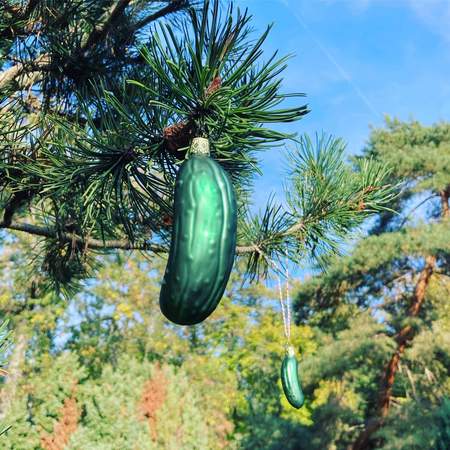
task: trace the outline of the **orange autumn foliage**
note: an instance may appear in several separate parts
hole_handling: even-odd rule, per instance
[[[157,438],[157,412],[161,407],[163,405],[166,398],[167,390],[167,379],[159,366],[155,371],[153,377],[144,384],[144,386],[139,407],[141,414],[142,420],[148,420],[148,422],[152,438],[155,442]]]
[[[69,441],[72,434],[76,431],[80,414],[80,410],[74,397],[72,397],[65,400],[62,408],[61,409],[60,418],[55,426],[52,434],[46,434],[41,437],[41,444],[44,450],[64,450]]]

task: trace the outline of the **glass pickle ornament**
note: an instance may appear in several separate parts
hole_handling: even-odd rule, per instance
[[[172,237],[168,261],[160,293],[160,308],[165,317],[176,324],[191,325],[199,323],[206,319],[217,307],[224,292],[233,265],[236,245],[237,217],[237,209],[234,189],[230,178],[223,168],[210,157],[208,139],[198,137],[193,139],[187,158],[183,163],[177,175],[175,187],[174,210]]]
[[[301,387],[301,383],[298,371],[298,362],[295,356],[294,350],[292,346],[289,346],[281,366],[281,378],[283,390],[287,400],[293,407],[298,409],[302,407],[304,403],[304,395]]]

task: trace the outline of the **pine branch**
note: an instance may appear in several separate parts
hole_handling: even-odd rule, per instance
[[[41,71],[51,68],[50,54],[40,54],[35,60],[16,64],[1,72],[0,73],[0,90],[4,89],[7,85],[21,76],[26,74],[29,76],[25,78],[19,84],[22,89],[30,86],[34,84]]]
[[[287,59],[273,55],[262,63],[263,45],[270,27],[256,40],[250,39],[249,13],[220,8],[219,0],[205,1],[202,10],[190,9],[189,19],[180,28],[164,23],[152,36],[148,49],[142,53],[147,63],[129,67],[128,56],[122,57],[122,50],[127,48],[130,26],[134,32],[161,17],[176,12],[193,3],[177,0],[136,22],[131,0],[116,1],[106,12],[98,5],[89,13],[90,2],[81,1],[85,12],[65,3],[60,12],[50,8],[43,32],[45,39],[28,58],[35,58],[37,49],[41,51],[38,61],[44,60],[49,66],[23,62],[0,74],[0,88],[14,80],[25,86],[43,76],[38,89],[42,105],[19,103],[17,123],[26,124],[30,112],[38,111],[38,129],[53,126],[51,135],[36,157],[30,157],[30,143],[39,134],[30,131],[18,141],[13,131],[2,143],[6,155],[0,162],[1,174],[8,174],[2,186],[6,192],[17,192],[35,188],[39,193],[40,226],[18,222],[12,213],[24,203],[12,198],[0,227],[43,237],[46,273],[56,275],[63,284],[74,273],[81,280],[86,249],[102,250],[119,249],[165,252],[172,210],[173,188],[179,164],[177,157],[195,135],[209,136],[212,156],[231,176],[241,205],[246,202],[253,174],[259,170],[255,152],[295,137],[277,130],[272,124],[298,120],[309,111],[305,104],[286,108],[281,104],[289,98],[302,98],[303,94],[283,94],[280,74],[286,69]],[[269,205],[263,215],[242,225],[237,254],[249,256],[250,270],[255,273],[286,251],[297,261],[310,253],[314,257],[326,250],[333,250],[352,228],[361,224],[368,215],[383,208],[395,189],[384,182],[385,170],[374,164],[361,165],[356,172],[341,162],[341,155],[334,147],[317,153],[311,152],[298,160],[288,210]],[[71,262],[71,243],[81,263],[64,273]],[[134,82],[123,83],[123,73]],[[93,30],[91,25],[98,17],[102,18]],[[153,232],[152,243],[147,240],[148,232]],[[74,33],[69,23],[79,25]],[[107,73],[104,84],[98,81]],[[68,15],[64,23],[60,15]]]
[[[344,162],[345,143],[340,139],[336,139],[331,136],[320,135],[313,143],[307,135],[302,137],[297,148],[292,151],[289,156],[291,169],[286,194],[290,212],[302,226],[300,230],[307,252],[312,260],[324,266],[330,255],[338,254],[342,243],[347,239],[352,230],[360,226],[369,215],[385,210],[397,193],[398,186],[388,184],[390,168],[368,159],[360,162],[355,168]]]
[[[191,11],[191,23],[184,27],[179,38],[171,25],[162,25],[161,29],[168,48],[156,36],[152,48],[156,54],[146,56],[149,66],[135,73],[143,79],[123,86],[91,84],[89,98],[79,98],[79,116],[87,119],[86,126],[75,127],[70,119],[56,118],[58,128],[62,130],[45,156],[45,164],[36,168],[48,195],[59,196],[68,192],[77,192],[83,207],[82,227],[88,222],[98,229],[100,216],[116,219],[114,225],[122,224],[131,240],[142,221],[154,228],[159,226],[160,212],[169,214],[173,192],[173,184],[177,170],[178,146],[188,146],[191,138],[198,132],[209,134],[214,158],[230,173],[237,188],[244,186],[257,168],[252,152],[291,136],[269,128],[264,128],[265,123],[294,121],[308,112],[305,106],[282,109],[275,108],[290,94],[281,94],[278,76],[285,67],[285,59],[276,60],[272,57],[265,66],[260,68],[256,61],[261,54],[261,47],[267,32],[253,46],[246,46],[248,15],[237,13],[235,18],[229,10],[227,19],[222,21],[217,12],[220,2],[214,1],[212,10],[206,6],[202,12]],[[194,125],[182,129],[188,136],[174,139],[168,132],[184,121]],[[179,60],[179,74],[167,52]],[[101,123],[95,123],[94,115],[102,118]],[[197,67],[200,72],[194,71],[188,67]],[[191,48],[195,41],[196,51]],[[200,42],[199,33],[204,35]],[[187,103],[193,107],[186,109]]]
[[[0,28],[0,41],[4,41],[4,42],[13,40],[16,34],[16,29],[15,24],[8,23],[1,27]],[[0,3],[0,19],[2,19],[6,12],[10,16],[15,17],[20,22],[20,14],[18,14],[20,10],[16,7],[13,7],[7,3],[2,0]],[[3,56],[0,52],[0,57]]]
[[[26,15],[28,15],[33,9],[37,7],[42,0],[29,0],[28,3],[25,8],[24,13]]]
[[[51,117],[52,116],[64,121],[66,123],[71,123],[80,127],[85,127],[88,123],[88,119],[79,114],[57,109],[58,107],[43,106],[40,98],[29,92],[27,96],[23,98],[18,98],[17,101],[23,108],[26,113],[31,114],[31,113],[46,114]],[[92,123],[97,128],[101,126],[102,119],[98,116],[90,118]],[[3,111],[0,108],[0,115]]]
[[[6,10],[9,13],[13,15],[18,13],[20,12],[20,8],[17,6],[10,5],[7,0],[1,0],[0,2],[0,6]]]
[[[61,242],[77,244],[85,248],[100,250],[118,249],[127,250],[145,250],[152,251],[156,253],[164,253],[169,250],[165,247],[157,244],[149,243],[134,243],[129,240],[104,240],[83,237],[75,234],[62,232],[63,233],[58,233],[55,229],[33,225],[27,223],[11,222],[9,225],[4,222],[0,223],[0,228],[23,232],[33,235],[48,238],[60,240]]]
[[[168,5],[153,13],[144,18],[137,22],[133,25],[130,31],[134,33],[149,24],[157,20],[166,16],[180,11],[188,7],[190,3],[189,0],[171,0]]]
[[[11,225],[14,214],[27,202],[31,200],[34,194],[33,190],[23,190],[25,191],[20,191],[13,193],[4,208],[3,221],[3,225],[7,226]]]
[[[98,25],[95,27],[88,37],[85,42],[81,47],[81,50],[84,51],[95,45],[105,37],[116,19],[121,15],[132,0],[119,0],[117,3],[113,4],[100,20]]]
[[[42,54],[37,57],[34,61],[30,61],[25,63],[18,63],[12,66],[0,73],[0,90],[3,89],[10,83],[25,73],[29,74],[28,82],[23,83],[21,87],[24,88],[30,86],[35,79],[32,73],[38,69],[43,70],[50,67],[50,55],[46,54]]]
[[[161,24],[159,36],[155,34],[148,47],[143,50],[143,56],[150,70],[130,82],[149,94],[150,100],[148,107],[157,113],[157,121],[165,124],[160,133],[166,136],[168,130],[176,132],[176,139],[166,139],[165,149],[169,154],[185,147],[193,136],[207,136],[211,141],[215,157],[227,164],[232,176],[239,177],[239,171],[245,177],[244,167],[255,169],[255,163],[249,155],[254,151],[293,136],[264,127],[275,122],[291,122],[299,119],[308,112],[306,105],[279,110],[278,105],[289,97],[302,97],[304,94],[284,94],[280,92],[281,80],[277,77],[286,67],[286,58],[276,59],[274,54],[262,67],[256,64],[262,53],[262,46],[268,34],[268,28],[254,44],[249,43],[248,25],[250,17],[246,12],[233,15],[231,9],[226,11],[227,20],[221,20],[218,1],[206,1],[201,12],[191,11],[190,22],[183,27],[180,34],[169,24]]]
[[[317,254],[319,248],[331,239],[330,234],[348,232],[374,210],[380,210],[395,192],[393,187],[384,185],[383,171],[373,170],[372,166],[364,166],[366,170],[358,174],[352,174],[341,162],[342,147],[330,145],[322,148],[317,154],[305,154],[303,164],[295,163],[294,188],[290,189],[292,210],[288,211],[269,203],[262,217],[249,218],[240,225],[240,244],[235,251],[239,255],[249,255],[248,265],[249,273],[257,276],[266,270],[273,259],[277,259],[288,252],[291,258],[298,261],[305,254],[305,250],[310,248],[313,256]],[[109,177],[110,168],[116,170],[124,157],[124,151],[105,148],[105,154],[98,153],[102,148],[99,142],[88,152],[89,159],[73,158],[73,169],[65,158],[58,166],[55,159],[52,163],[53,167],[42,167],[40,177],[63,174],[60,183],[62,190],[73,192],[77,188],[68,186],[64,172],[77,184],[78,171],[83,169],[81,164],[85,164],[92,174],[97,174],[101,169]],[[86,248],[99,249],[133,249],[166,252],[168,248],[147,242],[139,243],[136,239],[116,240],[103,240],[84,238],[75,231],[59,233],[54,229],[38,227],[26,224],[14,223],[10,225],[3,223],[4,228],[26,232],[66,242],[73,242]],[[94,215],[109,202],[108,198],[99,197],[97,207],[90,208]],[[101,188],[110,193],[116,184],[115,181],[108,189],[109,178],[103,178]],[[96,180],[94,185],[82,189],[85,194],[100,192],[95,186],[100,186]],[[55,153],[48,153],[48,159],[55,158]],[[314,194],[309,190],[305,186],[314,187]],[[131,164],[130,159],[125,159],[124,164]],[[307,184],[305,177],[307,173],[310,178]],[[327,187],[323,191],[320,183]],[[67,140],[63,147],[67,149]],[[116,203],[111,204],[112,209]]]
[[[24,79],[20,86],[21,90],[27,88],[37,82],[40,75],[44,72],[54,69],[51,64],[51,53],[43,53],[33,60],[25,62],[18,63],[0,73],[0,89],[2,89],[20,76],[29,73],[28,77]],[[104,40],[108,33],[129,4],[133,0],[119,0],[117,3],[113,4],[100,20],[100,24],[94,28],[85,41],[81,46],[81,54],[94,47]],[[190,5],[188,0],[173,0],[168,5],[153,13],[129,27],[127,32],[128,36],[133,36],[139,29],[152,22],[171,14],[176,13],[186,8]],[[40,0],[32,0],[20,17],[26,17],[38,4]],[[11,33],[9,27],[5,32]],[[32,74],[29,72],[37,72]]]
[[[96,250],[109,250],[113,249],[124,250],[132,250],[151,251],[158,254],[163,253],[167,253],[169,249],[165,246],[147,242],[133,242],[127,239],[103,240],[99,239],[87,238],[71,233],[58,233],[55,229],[33,225],[28,223],[12,222],[8,224],[4,222],[0,222],[0,228],[15,231],[24,232],[28,234],[52,239],[56,239],[66,243],[73,243],[79,245],[84,248]],[[251,253],[262,253],[261,249],[255,244],[236,246],[236,254],[241,255]],[[293,226],[293,233],[295,233],[295,229]],[[285,235],[288,236],[287,232]]]

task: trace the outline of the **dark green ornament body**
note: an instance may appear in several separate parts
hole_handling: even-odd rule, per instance
[[[227,173],[206,153],[193,153],[182,165],[177,176],[175,188],[173,229],[169,256],[160,294],[160,305],[162,313],[172,322],[182,325],[193,325],[205,320],[216,308],[224,292],[234,261],[236,243],[237,209],[233,186]]]
[[[298,363],[292,348],[289,348],[287,353],[283,360],[281,370],[281,380],[284,393],[289,403],[294,407],[298,409],[304,404],[304,397],[298,372]]]

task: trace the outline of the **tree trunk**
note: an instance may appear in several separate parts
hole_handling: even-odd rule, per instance
[[[450,187],[446,187],[448,188],[440,192],[441,202],[441,216],[444,218],[450,218],[449,198],[450,192]]]
[[[4,419],[8,412],[15,396],[18,383],[22,375],[22,366],[24,359],[28,341],[26,335],[22,333],[17,333],[15,339],[15,344],[7,369],[8,374],[5,378],[5,382],[0,391],[0,420]]]
[[[369,442],[371,437],[383,424],[385,419],[389,412],[391,403],[392,391],[399,365],[399,362],[404,352],[407,345],[414,337],[414,329],[409,325],[405,325],[396,336],[397,348],[387,365],[383,374],[378,402],[378,412],[377,417],[369,421],[364,429],[350,448],[353,450],[363,450],[368,448]],[[411,318],[418,315],[425,298],[426,290],[435,267],[436,263],[436,256],[427,256],[424,268],[419,275],[407,316]]]

